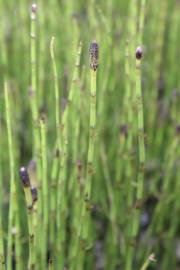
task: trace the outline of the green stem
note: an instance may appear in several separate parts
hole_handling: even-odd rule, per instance
[[[35,235],[34,228],[33,213],[33,209],[32,196],[30,186],[26,186],[28,187],[24,187],[25,196],[26,200],[27,210],[28,221],[29,235],[29,255],[28,270],[35,270]]]
[[[3,233],[4,233],[3,229],[2,216],[3,218],[2,205],[2,194],[3,186],[2,179],[3,181],[2,176],[2,170],[1,159],[0,162],[0,188],[1,192],[0,205],[0,269],[4,270],[6,269],[5,265],[4,248],[4,238]]]
[[[43,243],[41,247],[42,247],[42,268],[45,269],[46,267],[46,258],[48,242],[48,229],[49,209],[49,194],[48,190],[49,188],[47,174],[47,155],[46,151],[47,147],[46,142],[46,125],[44,117],[42,116],[40,120],[40,124],[41,142],[41,148],[42,168],[42,193],[43,201],[42,199],[43,209],[43,228],[42,239]]]
[[[56,200],[57,194],[56,190],[57,186],[57,181],[58,167],[60,159],[60,117],[59,100],[59,96],[58,77],[57,68],[55,59],[54,48],[54,37],[52,37],[50,45],[50,52],[52,63],[53,72],[54,80],[54,86],[55,106],[55,115],[56,135],[56,139],[55,156],[53,161],[51,179],[51,187],[50,208],[51,216],[50,235],[50,239],[52,252],[54,252],[55,234],[55,230],[56,210]]]
[[[144,134],[144,122],[143,103],[142,99],[141,80],[141,59],[136,59],[136,93],[137,113],[137,118],[138,138],[138,145],[139,163],[137,185],[136,199],[140,201],[143,197],[144,174],[145,170],[145,153]],[[132,234],[134,236],[136,236],[138,231],[139,223],[140,210],[139,209],[135,209],[136,213],[135,214],[135,218],[133,223]]]
[[[141,270],[146,270],[152,261],[155,261],[154,256],[154,254],[151,254],[144,263],[140,269]]]
[[[8,85],[6,81],[5,80],[4,85],[5,102],[6,114],[6,119],[8,138],[8,149],[9,153],[10,171],[10,198],[9,209],[8,228],[8,234],[7,253],[7,270],[11,270],[12,254],[12,248],[13,242],[12,231],[13,227],[15,224],[15,212],[17,205],[16,193],[15,176],[15,170],[13,146],[12,133],[12,125],[10,111],[10,103],[8,91]]]

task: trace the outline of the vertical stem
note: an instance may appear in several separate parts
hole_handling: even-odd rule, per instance
[[[38,211],[37,209],[39,221],[37,228],[38,232],[37,237],[38,235],[38,238],[36,244],[38,255],[39,257],[40,255],[41,251],[41,236],[42,232],[41,228],[42,224],[41,222],[42,212],[42,207],[41,174],[41,170],[40,149],[40,136],[39,132],[38,113],[37,91],[37,68],[36,41],[36,20],[37,6],[36,4],[32,4],[31,9],[31,20],[30,39],[31,37],[30,44],[30,50],[31,72],[31,85],[30,102],[32,114],[32,119],[33,141],[33,154],[34,158],[37,162],[37,183],[39,187],[39,194]],[[39,264],[41,260],[37,259],[37,264]]]
[[[154,257],[154,254],[151,254],[144,263],[140,269],[141,270],[146,270],[148,267],[150,263],[154,261],[155,262],[156,261]]]
[[[27,210],[28,223],[29,237],[29,255],[28,270],[35,270],[36,266],[35,265],[35,234],[34,230],[33,213],[33,203],[31,189],[29,176],[25,167],[22,167],[20,170],[20,175],[24,191],[25,195]]]
[[[49,208],[49,194],[48,190],[49,188],[47,174],[47,162],[46,143],[46,125],[44,117],[41,117],[40,122],[41,143],[41,148],[42,168],[42,194],[43,214],[43,224],[42,243],[43,241],[42,248],[42,268],[45,269],[46,267],[46,258],[48,242],[48,228]]]
[[[57,188],[56,190],[57,184],[57,177],[58,167],[60,159],[60,117],[59,100],[59,96],[58,77],[57,68],[55,59],[54,50],[54,37],[52,37],[50,45],[50,53],[52,62],[54,81],[54,86],[55,106],[55,115],[56,135],[56,142],[55,157],[53,163],[51,183],[51,187],[50,206],[51,217],[50,232],[50,240],[52,252],[54,252],[55,234],[55,230],[56,210],[56,206]]]
[[[86,180],[85,185],[84,196],[82,204],[82,208],[80,230],[80,235],[85,242],[84,242],[85,246],[83,247],[84,249],[88,248],[88,245],[87,240],[89,240],[89,236],[88,232],[89,230],[90,214],[91,202],[90,204],[91,194],[91,184],[94,168],[93,164],[94,162],[95,139],[96,133],[96,94],[97,86],[96,88],[98,61],[98,45],[96,41],[92,41],[94,42],[91,42],[89,52],[90,56],[91,78],[90,102],[90,109],[89,132],[89,142],[87,158],[87,163]],[[83,252],[85,251],[81,251],[78,258],[79,259],[77,263],[78,264],[77,269],[81,269],[79,267],[83,267],[83,262],[85,258],[85,255],[83,258]]]
[[[15,177],[14,168],[15,170],[14,157],[13,147],[12,134],[12,127],[10,111],[10,105],[7,82],[5,80],[4,85],[5,102],[6,114],[6,119],[8,138],[8,149],[9,153],[10,171],[10,201],[9,205],[8,230],[8,234],[7,253],[7,270],[11,270],[12,256],[12,246],[13,242],[12,233],[12,229],[14,225],[15,219],[15,215],[17,204],[16,192]]]
[[[1,192],[0,205],[0,269],[5,270],[5,265],[4,248],[4,244],[3,229],[2,216],[3,218],[2,205],[2,201],[3,195],[2,197],[3,186],[2,179],[3,181],[2,176],[2,172],[1,159],[0,161],[0,188]]]
[[[52,37],[50,45],[50,51],[52,63],[53,70],[54,82],[55,104],[55,117],[56,127],[56,131],[57,141],[59,141],[60,129],[60,117],[59,100],[59,95],[58,78],[57,69],[55,60],[54,49],[54,42],[55,38],[53,37]]]
[[[87,180],[85,190],[85,195],[88,201],[90,199],[91,189],[91,180],[93,173],[93,163],[94,157],[95,143],[96,125],[96,82],[97,70],[95,70],[91,69],[91,84],[90,103],[90,116],[89,135],[89,145],[88,149],[87,168]]]
[[[39,141],[38,136],[39,138],[37,122],[38,117],[37,100],[37,95],[36,91],[37,85],[37,77],[36,72],[37,74],[36,67],[36,13],[37,7],[34,3],[32,6],[31,17],[31,44],[30,48],[31,66],[31,88],[32,86],[31,93],[31,104],[33,123],[33,133],[34,145],[33,143],[34,151],[34,156],[37,157],[38,150],[37,152],[37,150],[39,145],[38,142]]]
[[[145,153],[144,134],[144,123],[143,104],[142,96],[141,81],[141,58],[138,58],[138,56],[135,57],[137,57],[136,62],[136,94],[138,114],[138,130],[139,156],[139,164],[140,162],[139,170],[139,174],[140,176],[138,184],[137,193],[137,199],[141,199],[143,195],[143,183],[144,173],[145,157]],[[137,48],[137,54],[135,55],[138,55],[138,50]]]
[[[136,200],[141,200],[143,196],[144,173],[145,169],[145,154],[144,133],[144,125],[143,104],[142,98],[141,81],[141,66],[142,50],[139,46],[136,51],[136,94],[137,114],[137,118],[138,138],[138,145],[139,163],[137,185]],[[135,209],[136,213],[135,214],[134,223],[133,221],[132,235],[135,236],[137,235],[139,225],[139,221],[140,209]]]
[[[48,270],[53,270],[54,269],[53,266],[53,262],[50,258],[48,266]]]
[[[69,115],[70,109],[74,100],[75,90],[76,90],[75,85],[77,81],[79,69],[80,59],[82,48],[82,43],[80,42],[78,49],[77,56],[75,64],[72,82],[68,97],[68,102],[62,117],[62,121],[61,126],[62,127],[61,146],[60,145],[61,151],[60,170],[58,183],[57,204],[57,229],[58,233],[57,240],[57,246],[58,254],[60,254],[58,257],[58,268],[63,267],[64,262],[65,242],[66,233],[65,230],[66,218],[67,214],[66,210],[67,206],[66,203],[67,199],[65,195],[66,189],[65,176],[66,178],[66,166],[68,147],[69,141],[68,143],[69,123]]]
[[[141,0],[140,12],[139,19],[139,24],[138,39],[138,44],[143,44],[143,34],[144,26],[145,14],[146,0]]]
[[[94,160],[95,140],[96,126],[96,82],[97,70],[95,70],[91,69],[91,83],[90,104],[90,115],[89,136],[89,144],[88,148],[87,165],[87,170],[85,188],[85,196],[84,201],[85,199],[84,208],[84,214],[83,212],[84,217],[83,232],[82,230],[84,240],[87,240],[88,235],[89,219],[89,214],[87,210],[90,210],[91,187],[92,183],[91,183],[94,170],[93,162]]]
[[[126,59],[125,64],[126,84],[126,99],[127,105],[126,103],[127,111],[127,116],[128,130],[127,145],[128,157],[126,174],[127,176],[127,184],[128,188],[127,195],[127,204],[129,207],[132,206],[133,198],[132,179],[132,166],[133,148],[132,150],[133,144],[133,134],[132,130],[133,120],[132,110],[133,106],[132,101],[132,88],[130,78],[130,51],[129,40],[126,40]]]

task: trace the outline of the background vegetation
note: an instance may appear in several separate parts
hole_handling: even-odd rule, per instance
[[[0,148],[0,269],[5,270],[44,269],[111,270],[126,269],[180,269],[180,196],[180,172],[179,168],[180,156],[179,142],[180,138],[180,48],[180,2],[176,0],[135,0],[81,1],[66,0],[37,1],[37,7],[27,0],[22,1],[0,0],[0,7]],[[96,40],[99,46],[99,65],[96,72],[89,63],[89,45],[92,40]],[[139,45],[142,49],[142,59],[136,60],[136,49]],[[95,57],[91,49],[91,62]]]

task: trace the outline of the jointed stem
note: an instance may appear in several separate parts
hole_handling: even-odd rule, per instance
[[[93,164],[94,162],[94,154],[95,146],[96,126],[96,84],[97,70],[95,70],[91,69],[91,82],[90,103],[90,115],[89,136],[89,144],[88,148],[87,165],[86,179],[85,188],[85,196],[83,206],[83,212],[82,216],[83,220],[83,228],[82,233],[84,241],[85,239],[86,241],[88,236],[89,218],[89,212],[91,205],[90,206],[91,192],[91,188],[92,182],[91,184],[94,168]]]
[[[43,230],[42,239],[43,243],[42,248],[42,262],[44,269],[46,266],[46,256],[47,252],[48,234],[48,228],[49,208],[49,194],[48,190],[49,186],[48,187],[47,168],[47,157],[46,148],[47,150],[46,141],[46,125],[44,117],[42,115],[42,117],[40,120],[40,125],[41,141],[41,145],[42,171],[42,194],[43,218]]]
[[[137,114],[137,118],[138,138],[138,143],[139,163],[137,185],[136,200],[141,200],[143,196],[144,173],[145,169],[145,154],[144,133],[144,126],[143,105],[142,99],[141,80],[141,56],[139,59],[137,56],[136,63],[136,94]],[[132,231],[132,235],[135,237],[137,235],[139,224],[139,209],[134,210],[136,211],[134,219]],[[137,48],[137,52],[138,54],[138,50]]]
[[[0,201],[0,269],[5,270],[5,264],[4,249],[4,243],[3,230],[2,215],[3,217],[2,206],[2,200],[3,196],[1,196]],[[0,190],[3,190],[2,176],[2,172],[1,159],[0,161]]]
[[[60,117],[59,100],[59,96],[58,77],[57,68],[55,59],[54,48],[54,37],[52,37],[50,45],[50,53],[52,62],[54,81],[54,89],[55,95],[54,93],[55,99],[55,114],[56,134],[56,139],[55,156],[53,160],[52,168],[51,181],[51,193],[54,196],[50,196],[50,200],[51,222],[52,220],[50,227],[50,241],[52,252],[54,252],[55,242],[55,226],[56,214],[56,210],[57,188],[56,190],[57,184],[57,177],[59,164],[60,158],[60,147],[61,149],[60,142]]]
[[[12,125],[10,111],[10,103],[8,91],[8,86],[6,81],[5,80],[4,85],[5,100],[6,114],[7,127],[8,139],[9,161],[10,161],[10,195],[9,214],[8,234],[7,254],[7,270],[11,270],[12,250],[13,239],[12,238],[12,229],[15,222],[15,215],[17,207],[16,189],[15,180],[15,170],[13,146],[12,135]]]

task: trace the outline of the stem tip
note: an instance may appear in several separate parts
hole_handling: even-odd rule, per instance
[[[96,71],[98,67],[98,60],[99,50],[97,42],[94,40],[90,43],[89,52],[90,62],[90,66],[92,70]]]
[[[31,7],[31,11],[34,13],[36,13],[37,9],[37,4],[35,3],[33,3]]]
[[[20,176],[23,186],[24,187],[30,187],[30,181],[28,173],[26,168],[25,167],[21,167],[19,172]]]
[[[139,45],[139,47],[137,47],[136,52],[136,59],[139,60],[143,57],[142,56],[143,52],[142,54],[142,49]]]

